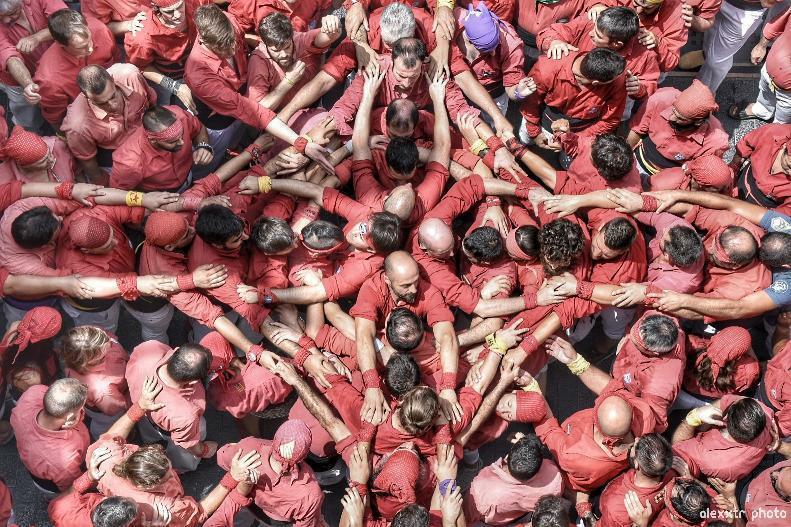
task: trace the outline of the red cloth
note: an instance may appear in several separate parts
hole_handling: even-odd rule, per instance
[[[591,237],[595,237],[597,233],[609,222],[617,218],[625,218],[636,227],[637,234],[628,251],[613,260],[594,261],[591,277],[592,282],[608,284],[634,282],[643,282],[647,273],[647,264],[646,243],[640,228],[629,217],[611,210],[599,209],[591,209],[588,213],[588,224],[591,230]]]
[[[39,135],[28,131],[19,126],[15,125],[3,148],[5,158],[24,166],[33,164],[42,160],[48,154],[48,146]]]
[[[111,238],[112,230],[106,222],[97,218],[86,217],[82,217],[71,223],[69,234],[72,242],[77,248],[86,249],[96,249],[108,243]]]
[[[225,385],[217,380],[210,382],[207,394],[207,400],[216,409],[227,412],[237,418],[242,418],[254,412],[262,412],[271,405],[282,403],[291,392],[291,387],[284,383],[281,378],[275,375],[269,370],[251,362],[247,362],[242,366],[240,371],[235,373],[226,380]]]
[[[713,93],[708,87],[698,80],[694,79],[691,85],[679,93],[673,105],[678,113],[682,116],[692,120],[705,118],[719,110],[719,106],[716,102]]]
[[[339,262],[334,275],[323,278],[322,282],[328,297],[328,301],[336,301],[341,298],[353,296],[368,279],[381,268],[384,262],[384,256],[362,251],[350,250]]]
[[[787,90],[791,90],[791,22],[791,10],[786,10],[785,12],[773,20],[766,23],[763,29],[763,36],[770,41],[774,41],[766,57],[766,66],[767,72],[771,79],[780,89]]]
[[[150,88],[138,69],[128,64],[115,64],[107,69],[125,101],[121,115],[110,114],[90,103],[81,92],[68,107],[61,129],[71,150],[76,158],[82,160],[90,160],[96,156],[97,148],[113,150],[121,146],[141,123],[143,112],[157,100],[155,92]]]
[[[626,68],[640,79],[640,91],[632,98],[641,99],[652,94],[656,91],[660,71],[656,53],[639,43],[635,36],[630,42],[626,43],[622,49],[614,51],[626,60]],[[568,22],[562,23],[554,23],[540,32],[537,36],[538,48],[545,53],[553,40],[559,40],[573,45],[578,48],[580,52],[587,52],[596,49],[590,35],[596,23],[588,18],[587,13],[583,13]]]
[[[775,410],[780,436],[785,438],[791,436],[791,378],[788,374],[791,369],[791,343],[787,345],[769,361],[763,379],[763,386],[767,399]]]
[[[746,518],[758,521],[748,521],[748,525],[752,527],[784,527],[788,522],[788,518],[791,514],[791,504],[781,498],[775,490],[771,480],[770,474],[791,466],[791,460],[786,460],[766,469],[750,482],[747,492],[744,505]]]
[[[75,527],[85,525],[92,525],[91,514],[93,510],[105,497],[98,493],[86,491],[94,484],[84,474],[74,482],[74,489],[70,492],[63,493],[48,503],[48,515],[54,527]]]
[[[579,135],[583,138],[594,137],[604,133],[613,132],[617,129],[625,105],[626,97],[624,86],[625,79],[622,74],[612,82],[606,84],[582,86],[578,85],[572,72],[572,64],[581,53],[571,53],[560,60],[555,60],[542,55],[528,74],[535,80],[537,90],[522,102],[520,110],[527,123],[527,130],[530,137],[535,137],[541,132],[541,119],[544,106],[551,106],[569,117],[581,119],[591,119],[597,121],[587,126]]]
[[[274,113],[240,94],[240,89],[247,81],[248,66],[244,34],[233,15],[226,14],[233,25],[236,33],[236,48],[233,67],[227,60],[220,58],[203,46],[194,44],[186,63],[184,78],[192,91],[193,97],[197,97],[217,114],[236,118],[257,129],[264,130],[275,117]]]
[[[698,394],[716,399],[720,398],[728,393],[719,390],[715,386],[710,389],[702,388],[693,373],[694,366],[709,355],[708,351],[710,339],[703,338],[692,335],[687,335],[687,345],[689,358],[683,381],[683,388],[693,394]],[[755,385],[760,376],[760,367],[757,358],[751,353],[746,352],[737,358],[733,375],[735,386],[730,393],[742,394]],[[739,327],[730,327],[725,330],[743,330]],[[719,336],[723,331],[714,336]]]
[[[666,72],[672,71],[678,65],[681,49],[687,41],[688,31],[684,24],[681,14],[682,1],[678,0],[665,0],[657,11],[651,15],[643,14],[640,18],[640,27],[651,31],[656,36],[656,47],[653,51],[657,54],[661,71]],[[608,5],[621,5],[632,7],[630,0],[608,0],[600,3],[604,3]]]
[[[721,428],[713,428],[701,433],[697,433],[694,437],[673,445],[674,453],[682,458],[688,465],[694,478],[711,477],[721,478],[726,481],[734,481],[744,478],[754,470],[767,452],[767,447],[773,442],[769,428],[774,416],[774,412],[759,402],[765,414],[767,425],[757,438],[746,444],[737,443],[734,439],[726,439]],[[726,395],[719,401],[720,409],[724,415],[731,405],[744,397],[735,395]]]
[[[550,4],[541,3],[536,0],[517,0],[516,5],[515,25],[527,32],[535,36],[543,29],[548,27],[552,23],[558,22],[562,19],[570,20],[594,4],[592,1],[580,0],[562,0],[556,3]]]
[[[675,472],[669,471],[661,482],[653,486],[643,487],[635,484],[636,469],[630,469],[609,483],[601,494],[599,506],[602,516],[598,524],[599,527],[631,527],[632,524],[624,504],[625,494],[631,491],[636,492],[640,502],[643,506],[648,500],[651,504],[653,511],[651,519],[657,516],[662,506],[662,492],[666,484],[675,477]]]
[[[0,478],[0,525],[6,525],[12,514],[12,497],[10,492],[4,481]]]
[[[129,20],[133,19],[142,9],[143,3],[139,0],[87,0],[81,3],[84,16],[91,16],[106,24],[114,22]]]
[[[297,467],[308,455],[311,442],[311,436],[310,431],[306,424],[299,420],[288,420],[277,429],[273,438],[271,456],[281,464],[280,475],[293,472]]]
[[[83,374],[69,368],[65,369],[67,376],[78,380],[88,387],[88,394],[86,406],[108,416],[116,415],[127,410],[130,406],[127,383],[125,377],[128,354],[112,335],[110,335],[111,340],[107,351],[101,362]]]
[[[13,23],[0,25],[0,67],[0,83],[12,86],[18,86],[18,82],[8,73],[7,64],[9,59],[15,57],[23,61],[31,75],[34,74],[44,52],[52,45],[52,41],[41,43],[30,54],[22,54],[16,49],[16,45],[21,39],[32,35],[48,27],[47,20],[54,12],[67,7],[62,0],[28,0],[21,3],[21,10],[31,29],[30,31],[20,23],[21,17]]]
[[[47,150],[51,153],[55,160],[54,166],[46,171],[46,175],[42,177],[26,171],[17,163],[10,160],[0,165],[0,184],[18,180],[25,183],[36,182],[65,182],[74,181],[77,170],[77,165],[74,156],[64,140],[56,136],[47,136],[41,138]],[[2,135],[2,129],[3,123],[0,123],[0,139]]]
[[[371,490],[376,504],[376,508],[383,517],[392,519],[401,508],[416,502],[415,488],[420,478],[421,464],[417,453],[411,449],[401,448],[395,451],[385,462],[379,473],[373,481]]]
[[[760,190],[770,197],[782,203],[776,210],[785,214],[791,212],[791,206],[788,202],[791,195],[791,184],[787,175],[783,171],[773,172],[773,164],[779,152],[791,138],[791,124],[768,124],[746,134],[736,145],[736,153],[743,158],[749,158],[753,175]]]
[[[324,0],[302,0],[298,1],[288,0],[232,0],[228,7],[228,12],[236,17],[240,25],[246,32],[255,33],[261,21],[271,13],[278,12],[287,16],[291,21],[295,31],[307,31],[312,22],[319,20],[322,14],[330,8],[331,2]]]
[[[241,495],[235,488],[223,501],[218,509],[203,523],[203,527],[233,527],[234,523],[234,519],[236,515],[242,508],[247,507],[252,503],[252,499]]]
[[[52,481],[61,490],[66,490],[82,472],[81,466],[90,441],[88,430],[81,421],[72,429],[53,431],[42,428],[37,422],[37,416],[43,409],[43,400],[48,386],[37,385],[27,389],[19,399],[11,414],[10,423],[14,430],[16,437],[25,439],[17,442],[17,449],[21,460],[30,474],[39,478]]]
[[[95,19],[87,17],[87,25],[92,37],[93,45],[93,52],[90,56],[82,58],[75,57],[66,52],[63,46],[57,43],[49,47],[40,58],[33,80],[40,88],[41,101],[39,104],[43,118],[58,128],[66,114],[67,107],[80,93],[76,80],[79,72],[84,66],[96,64],[108,68],[113,64],[120,61],[120,53],[116,46],[114,37],[108,27]]]

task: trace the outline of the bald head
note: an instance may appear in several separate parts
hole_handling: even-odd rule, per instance
[[[617,396],[613,395],[604,399],[597,409],[597,417],[599,428],[601,433],[608,436],[619,437],[625,436],[630,432],[632,419],[632,409],[628,402]]]
[[[50,385],[45,394],[43,401],[45,412],[53,417],[60,418],[66,417],[69,413],[75,413],[79,411],[85,403],[87,398],[87,387],[77,379],[71,378],[58,379]]]
[[[410,183],[399,186],[392,190],[384,202],[383,210],[391,213],[399,217],[402,221],[406,221],[411,216],[415,203],[415,192]]]
[[[453,233],[451,227],[439,219],[435,218],[431,218],[422,222],[419,228],[419,241],[422,248],[434,254],[446,254],[450,252],[453,247],[454,241]]]
[[[751,233],[745,228],[738,226],[730,226],[721,233],[719,239],[720,243],[735,267],[741,267],[750,263],[754,258],[758,250],[758,246],[757,242]]]
[[[414,303],[417,297],[420,278],[419,269],[417,264],[410,254],[404,251],[395,251],[386,258],[384,263],[385,273],[385,280],[391,291],[394,296],[408,303]]]
[[[389,135],[399,137],[411,137],[419,119],[419,113],[417,105],[412,101],[408,99],[394,99],[387,107],[385,116]]]

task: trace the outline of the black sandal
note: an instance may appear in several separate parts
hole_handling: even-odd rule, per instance
[[[750,105],[748,104],[741,103],[731,104],[727,113],[731,119],[741,121],[754,119],[763,121],[768,122],[768,120],[763,119],[757,116],[746,113],[746,107]]]

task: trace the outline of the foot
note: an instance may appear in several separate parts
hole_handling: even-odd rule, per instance
[[[748,120],[752,119],[765,120],[753,114],[753,104],[736,103],[730,106],[728,111],[728,115],[731,119],[738,120]]]

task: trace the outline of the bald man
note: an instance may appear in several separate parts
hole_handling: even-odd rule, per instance
[[[358,294],[357,301],[349,312],[355,319],[355,326],[358,364],[363,376],[365,387],[365,403],[360,414],[364,420],[375,425],[380,425],[387,413],[387,407],[380,385],[381,381],[377,369],[375,341],[377,335],[384,341],[383,331],[387,318],[396,307],[405,307],[421,318],[425,317],[433,331],[442,367],[442,379],[438,387],[441,407],[447,419],[455,422],[461,418],[461,408],[457,400],[455,389],[458,364],[458,342],[453,324],[454,319],[439,289],[420,277],[419,267],[410,254],[404,251],[395,251],[385,259],[383,272],[378,273],[364,283]]]

